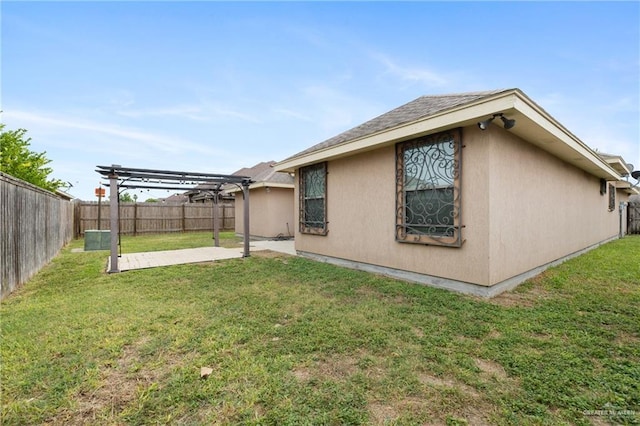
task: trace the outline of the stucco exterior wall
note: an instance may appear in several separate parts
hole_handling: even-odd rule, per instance
[[[563,257],[617,236],[619,232],[619,202],[628,198],[619,190],[617,194],[615,210],[609,211],[609,194],[600,195],[599,179],[551,155],[529,143],[498,127],[494,127],[489,130],[490,161],[488,165],[491,171],[489,183],[490,211],[490,237],[491,284],[495,284],[513,276]]]
[[[395,145],[327,162],[327,210],[328,232],[327,236],[300,234],[298,226],[298,186],[294,197],[296,221],[296,251],[326,256],[486,286],[490,286],[613,237],[618,233],[619,211],[608,212],[608,196],[599,194],[599,179],[554,157],[498,127],[482,132],[475,125],[463,128],[462,173],[462,203],[463,245],[459,248],[420,245],[395,242]],[[618,196],[616,206],[623,200]]]
[[[327,208],[328,232],[326,236],[300,234],[296,226],[296,250],[456,280],[484,285],[489,283],[488,199],[486,195],[489,178],[487,169],[481,166],[488,161],[489,150],[486,144],[474,143],[463,134],[463,140],[466,146],[462,153],[463,170],[462,181],[462,214],[464,226],[463,237],[466,241],[461,248],[454,248],[395,242],[395,145],[377,150],[329,162],[327,166]],[[296,212],[298,211],[298,197],[295,196]]]
[[[250,236],[258,238],[273,238],[278,236],[282,236],[286,237],[294,235],[295,222],[294,221],[294,205],[293,201],[294,193],[293,189],[289,188],[265,187],[250,189]],[[244,235],[244,224],[242,219],[244,212],[242,193],[238,192],[235,196],[235,212],[236,216],[235,227],[235,232],[240,235]]]

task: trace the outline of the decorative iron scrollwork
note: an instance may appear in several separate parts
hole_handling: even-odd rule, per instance
[[[460,224],[460,196],[461,144],[460,129],[450,131],[418,138],[398,144],[396,150],[396,241],[454,246],[459,247],[461,243]]]
[[[300,169],[300,199],[299,220],[301,232],[305,233],[326,234],[326,163],[320,163]]]

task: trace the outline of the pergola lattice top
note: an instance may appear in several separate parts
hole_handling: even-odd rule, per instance
[[[160,189],[181,190],[198,189],[204,190],[211,189],[220,189],[221,185],[227,184],[248,185],[252,182],[250,177],[243,176],[177,171],[149,169],[133,168],[122,167],[118,165],[110,166],[97,166],[96,172],[107,178],[114,178],[119,180],[119,187],[133,189]]]

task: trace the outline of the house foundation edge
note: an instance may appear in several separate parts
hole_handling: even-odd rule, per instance
[[[514,276],[490,286],[485,286],[477,284],[408,271],[340,258],[297,250],[297,255],[309,259],[334,265],[381,275],[405,281],[460,293],[488,298],[494,297],[506,291],[513,289],[525,281],[543,272],[547,269],[560,264],[570,259],[581,255],[613,240],[620,238],[616,235],[577,251]]]

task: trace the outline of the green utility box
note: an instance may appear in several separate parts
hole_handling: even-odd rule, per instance
[[[111,241],[110,234],[110,230],[85,230],[84,239],[84,251],[106,250],[110,250]]]

